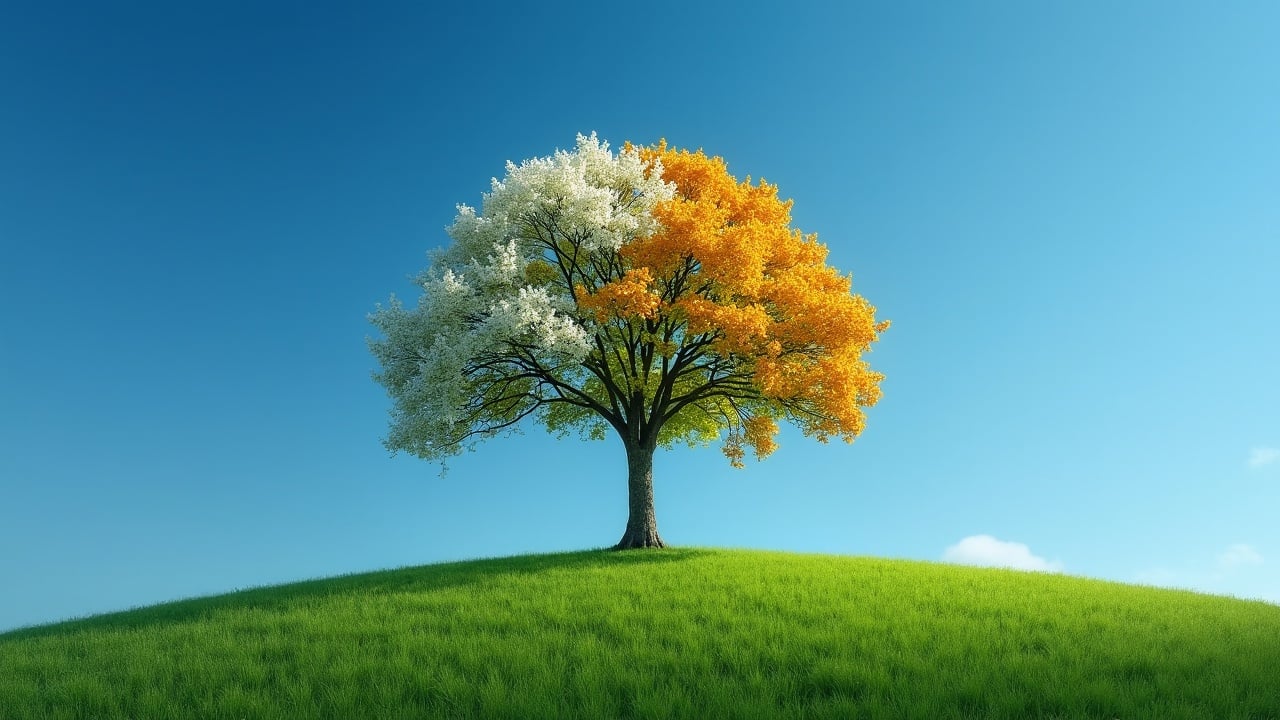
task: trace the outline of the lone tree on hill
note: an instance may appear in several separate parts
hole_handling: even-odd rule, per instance
[[[776,186],[736,181],[721,158],[666,147],[625,145],[616,155],[593,135],[577,139],[576,149],[507,166],[504,180],[494,179],[479,212],[462,204],[448,232],[454,243],[433,253],[431,266],[416,280],[424,294],[410,310],[394,298],[370,316],[383,337],[369,342],[382,368],[374,376],[394,401],[386,447],[440,460],[533,416],[553,432],[579,431],[586,437],[603,440],[610,428],[620,436],[627,456],[629,519],[617,548],[661,547],[653,503],[652,466],[655,448],[681,442],[696,446],[723,437],[723,449],[731,464],[740,468],[748,446],[759,460],[773,452],[780,418],[823,442],[834,436],[851,443],[865,425],[864,409],[878,401],[881,377],[861,357],[889,324],[874,320],[875,307],[851,291],[851,279],[825,264],[826,247],[789,226],[791,201],[779,201]]]

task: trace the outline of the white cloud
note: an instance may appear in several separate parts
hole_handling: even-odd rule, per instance
[[[1150,568],[1137,573],[1134,579],[1137,583],[1261,600],[1280,605],[1280,577],[1262,567],[1265,563],[1263,555],[1253,545],[1237,542],[1216,555],[1202,554],[1182,566]]]
[[[1259,565],[1263,564],[1263,557],[1257,550],[1250,545],[1241,543],[1232,545],[1217,558],[1218,566],[1223,569],[1231,569],[1244,566]]]
[[[1063,568],[1062,563],[1055,561],[1051,562],[1033,554],[1027,545],[1015,542],[1002,541],[989,535],[984,534],[966,537],[956,544],[946,548],[941,559],[945,562],[972,565],[1002,567],[1025,570],[1048,572],[1061,572]]]
[[[1275,462],[1280,459],[1280,449],[1269,447],[1256,447],[1251,449],[1248,465],[1251,468],[1259,468]]]

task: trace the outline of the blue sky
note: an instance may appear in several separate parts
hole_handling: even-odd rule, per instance
[[[572,146],[576,134],[702,148],[795,199],[794,224],[830,245],[830,259],[894,325],[869,358],[888,378],[858,442],[823,446],[788,431],[769,460],[733,471],[716,448],[662,452],[655,463],[658,523],[668,543],[1014,564],[1280,601],[1280,141],[1280,47],[1273,41],[1280,14],[1273,3],[979,3],[868,4],[523,5],[436,9],[420,2],[355,8],[306,3],[29,3],[0,13],[0,629],[265,584],[443,560],[608,546],[620,537],[627,514],[621,443],[552,440],[534,427],[438,467],[382,449],[388,401],[371,378],[367,314],[393,293],[405,296],[460,202],[475,204],[505,163]]]

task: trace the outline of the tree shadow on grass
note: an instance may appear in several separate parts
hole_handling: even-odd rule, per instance
[[[478,584],[517,575],[535,575],[547,572],[682,562],[713,552],[695,548],[667,548],[658,550],[594,550],[461,561],[354,574],[237,591],[227,594],[169,602],[147,607],[20,629],[0,633],[0,642],[70,635],[81,632],[155,629],[164,626],[210,620],[220,612],[249,609],[267,611],[282,610],[313,600],[352,595],[373,596],[404,593],[429,592]]]

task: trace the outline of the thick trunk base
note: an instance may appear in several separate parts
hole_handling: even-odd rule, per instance
[[[666,547],[655,527],[648,529],[634,529],[628,528],[619,542],[611,549],[618,550],[649,548],[661,548]]]

